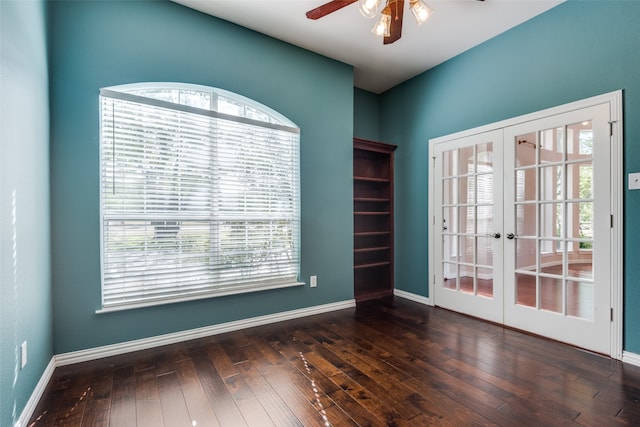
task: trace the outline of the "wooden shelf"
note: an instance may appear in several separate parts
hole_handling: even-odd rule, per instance
[[[391,200],[387,198],[382,198],[354,197],[354,202],[363,202],[382,203],[388,202]]]
[[[389,183],[391,179],[385,178],[368,177],[360,176],[354,176],[354,181],[372,182],[381,183]]]
[[[354,236],[371,236],[388,235],[392,233],[389,231],[374,231],[372,232],[356,232],[355,231]]]
[[[382,246],[380,247],[370,247],[354,249],[354,253],[359,253],[370,252],[381,251],[390,249],[390,246]]]
[[[393,268],[394,262],[393,237],[393,154],[396,147],[392,145],[355,138],[354,143],[353,169],[354,174],[354,294],[357,302],[393,294]]]
[[[370,211],[368,212],[354,212],[354,215],[360,215],[364,216],[369,215],[390,215],[390,212],[384,212]]]
[[[360,269],[377,267],[381,266],[390,265],[390,261],[383,261],[381,262],[373,263],[358,265],[354,265],[354,269]]]

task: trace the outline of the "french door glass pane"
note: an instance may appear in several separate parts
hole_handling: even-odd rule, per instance
[[[446,233],[456,233],[458,229],[457,212],[458,207],[443,207],[443,231]]]
[[[524,167],[534,165],[537,163],[536,155],[538,143],[536,133],[532,133],[518,136],[516,140],[516,167]]]
[[[568,181],[567,186],[567,199],[591,199],[593,196],[593,179],[592,181],[593,174],[592,161],[587,162],[575,163],[567,165],[567,177]]]
[[[443,153],[443,177],[449,177],[457,175],[457,150],[450,150]]]
[[[493,296],[493,268],[479,267],[476,272],[477,282],[477,294],[481,296],[492,298]]]
[[[594,304],[593,297],[593,283],[588,281],[580,281],[568,280],[566,292],[567,296],[567,314],[571,316],[582,318],[589,320],[593,319]]]
[[[497,240],[492,237],[477,237],[477,255],[476,264],[486,266],[493,266],[493,256],[494,250],[493,246]]]
[[[537,307],[537,279],[535,275],[516,273],[515,281],[516,293],[515,291],[516,299],[516,304],[531,307]]]
[[[567,160],[572,161],[570,160],[584,159],[592,156],[593,152],[593,138],[592,121],[585,121],[580,123],[569,125],[567,128],[567,139],[569,142],[567,152]]]
[[[457,179],[455,178],[443,179],[443,205],[451,205],[457,203]]]
[[[515,186],[516,184],[515,193],[516,191],[515,198],[517,202],[537,200],[536,185],[536,173],[537,169],[533,168],[515,170]]]
[[[520,238],[516,240],[516,269],[523,270],[536,271],[536,260],[537,256],[536,239],[528,239]]]
[[[540,200],[545,201],[561,200],[563,196],[563,170],[562,166],[555,165],[553,166],[540,167]]]
[[[540,309],[559,313],[563,313],[562,301],[563,303],[563,280],[560,278],[540,277]]]
[[[556,237],[563,237],[563,203],[546,203],[540,205],[540,236],[549,238]]]
[[[539,137],[540,147],[539,151],[540,155],[540,163],[554,163],[564,161],[563,151],[564,147],[563,128],[553,128],[555,129],[550,129],[539,132]]]

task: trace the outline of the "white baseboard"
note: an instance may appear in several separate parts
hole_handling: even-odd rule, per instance
[[[431,306],[433,305],[428,297],[421,296],[416,294],[405,291],[394,289],[394,295],[403,298],[407,299],[423,304]]]
[[[640,366],[640,355],[638,354],[625,351],[623,351],[622,360],[622,362],[632,364],[630,365]]]
[[[14,425],[14,427],[26,427],[42,396],[53,374],[56,367],[56,358],[54,354],[47,366],[25,406],[20,416]]]
[[[60,354],[55,357],[57,366],[63,366],[127,353],[200,338],[257,326],[338,310],[355,307],[355,300],[347,300],[339,302],[321,305],[235,321],[199,328],[142,339]]]

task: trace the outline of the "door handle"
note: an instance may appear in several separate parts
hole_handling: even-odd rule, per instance
[[[487,234],[487,236],[492,237],[496,238],[494,239],[499,239],[501,236],[502,235],[498,232],[491,234]]]
[[[511,240],[515,238],[515,235],[513,233],[509,233],[506,235],[507,239],[510,239]]]

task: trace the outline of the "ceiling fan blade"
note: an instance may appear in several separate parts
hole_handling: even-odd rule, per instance
[[[358,0],[334,0],[329,2],[307,12],[306,13],[307,18],[315,20],[325,16],[340,9],[349,5],[356,2]]]
[[[404,11],[404,0],[397,0],[389,4],[391,11],[390,36],[384,38],[384,45],[393,43],[401,38],[402,30],[402,26]]]

